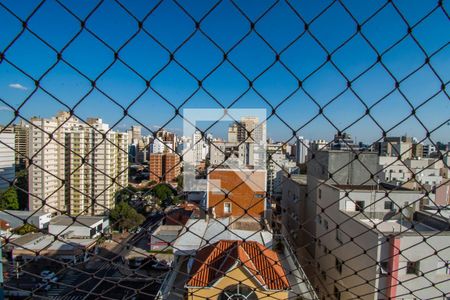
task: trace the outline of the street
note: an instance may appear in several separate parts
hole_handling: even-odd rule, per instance
[[[38,297],[53,299],[96,299],[102,296],[117,299],[132,297],[150,299],[155,296],[165,276],[165,272],[152,270],[130,270],[125,259],[133,248],[138,249],[145,253],[149,248],[148,244],[150,236],[163,218],[163,214],[156,214],[146,219],[137,233],[125,234],[114,234],[111,241],[106,241],[98,247],[98,253],[91,256],[88,261],[69,266],[64,264],[49,257],[42,257],[35,261],[24,264],[19,279],[12,277],[5,283],[5,291],[20,291],[33,293],[27,299],[34,299]],[[40,273],[44,268],[56,273],[58,279],[57,283],[43,284],[40,277]]]

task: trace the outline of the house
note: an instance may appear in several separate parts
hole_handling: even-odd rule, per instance
[[[85,261],[91,252],[95,252],[95,246],[97,241],[95,239],[79,238],[59,238],[55,240],[54,235],[40,233],[28,233],[14,240],[6,246],[6,252],[11,253],[11,257],[15,259],[20,256],[24,260],[38,259],[46,256],[50,256],[57,259],[71,261],[75,262],[80,261]]]
[[[187,299],[278,299],[288,299],[288,291],[290,287],[285,271],[281,264],[277,253],[254,241],[247,241],[223,240],[216,243],[206,246],[198,251],[188,264],[188,269],[190,277],[185,286],[187,290]]]
[[[48,228],[48,232],[53,235],[62,236],[76,237],[83,238],[94,238],[105,232],[109,229],[109,221],[108,217],[104,216],[78,216],[73,218],[69,216],[65,215],[61,215],[53,218],[50,222]]]
[[[22,226],[27,223],[32,225],[38,229],[45,229],[47,228],[52,216],[51,213],[44,212],[40,210],[41,211],[32,211],[10,210],[0,211],[0,219],[6,221],[9,225],[11,229],[15,229]]]
[[[266,206],[266,170],[240,169],[229,169],[223,168],[211,170],[208,175],[208,179],[207,208],[212,214],[214,218],[218,218],[234,216],[247,216],[259,219],[265,216]]]

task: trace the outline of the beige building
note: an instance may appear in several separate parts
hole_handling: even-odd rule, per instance
[[[66,211],[71,214],[88,214],[101,215],[114,206],[114,195],[116,191],[127,186],[128,174],[127,134],[110,131],[108,125],[103,123],[101,119],[88,118],[86,123],[81,122],[66,112],[62,112],[52,119],[31,118],[32,125],[29,142],[30,147],[29,154],[33,159],[29,174],[29,208],[33,210],[42,210],[48,212],[59,212]]]
[[[219,242],[200,249],[188,264],[190,278],[186,284],[187,294],[186,299],[274,299],[278,300],[283,299],[288,299],[288,292],[290,285],[285,271],[279,262],[278,254],[274,251],[254,241],[241,241],[223,240]]]

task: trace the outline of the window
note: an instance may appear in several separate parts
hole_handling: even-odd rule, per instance
[[[341,293],[337,287],[335,285],[334,289],[334,293],[336,300],[340,300],[341,298]]]
[[[336,239],[341,245],[343,242],[343,235],[340,229],[336,229]]]
[[[317,215],[317,222],[320,224],[322,224],[322,217],[319,215]]]
[[[329,226],[328,228],[328,222],[325,218],[323,221],[325,229],[328,230]]]
[[[324,244],[323,249],[324,254],[327,254],[328,253],[328,249]]]
[[[364,201],[355,201],[355,211],[358,211],[363,212],[364,210],[364,205],[365,205]]]
[[[335,267],[337,271],[341,274],[342,274],[342,269],[343,265],[342,261],[337,258],[335,258]]]
[[[231,286],[225,288],[219,296],[218,299],[221,300],[229,300],[242,299],[253,300],[257,300],[258,298],[253,289],[247,286],[242,284],[240,284]]]
[[[322,195],[321,194],[321,189],[318,190],[319,196],[319,198],[320,200]]]
[[[384,261],[380,262],[380,275],[387,275],[388,273],[388,261]]]
[[[224,205],[224,213],[231,213],[232,208],[231,207],[231,203],[229,202],[225,202]]]
[[[419,275],[419,268],[420,262],[418,262],[408,261],[407,264],[406,270],[406,274],[412,274]]]
[[[384,204],[384,209],[388,209],[392,211],[394,210],[394,203],[392,201],[388,200],[389,201],[385,201]]]
[[[326,272],[325,271],[321,271],[322,278],[325,280],[327,279]]]

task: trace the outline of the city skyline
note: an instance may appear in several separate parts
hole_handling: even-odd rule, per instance
[[[155,133],[166,130],[174,133],[180,137],[184,137],[182,128],[161,127],[160,125],[154,125],[143,127],[138,123],[134,124],[122,124],[122,125],[108,128],[112,131],[126,132],[134,126],[141,126],[143,136],[152,137],[154,133]],[[337,132],[330,132],[322,136],[315,136],[313,137],[304,135],[300,132],[295,138],[291,137],[284,140],[278,140],[269,135],[270,127],[267,130],[267,139],[276,142],[281,142],[289,144],[295,144],[297,138],[304,138],[311,141],[318,140],[332,141]],[[211,134],[215,138],[219,138],[225,141],[227,140],[228,129],[234,121],[220,121],[209,131],[205,131],[205,134]],[[450,140],[446,140],[444,135],[442,140],[437,139],[414,136],[406,131],[397,135],[394,134],[386,136],[402,136],[411,137],[421,143],[434,145],[438,143],[447,144]],[[356,143],[361,142],[366,145],[371,145],[376,142],[380,142],[383,140],[383,136],[376,137],[376,140],[368,140],[363,137],[361,139],[357,136],[354,136],[351,131],[345,131],[345,133],[350,134],[355,142]],[[86,125],[89,118],[97,118],[101,119],[106,123],[108,123],[102,116],[98,115],[89,115],[85,118],[79,120]],[[23,121],[27,125],[31,124],[31,120],[23,119],[16,121],[8,125],[18,124]],[[43,116],[32,116],[32,117],[47,119],[54,117],[58,113],[63,111],[58,111],[56,114]],[[202,131],[215,122],[208,122],[206,126],[196,125]],[[1,128],[7,124],[0,124]],[[151,129],[154,132],[150,132]]]
[[[279,141],[292,137],[292,129],[302,128],[297,134],[314,139],[336,133],[335,126],[367,143],[380,138],[383,132],[368,116],[361,100],[369,106],[381,101],[369,110],[376,121],[391,135],[412,135],[421,139],[430,130],[432,140],[444,140],[449,125],[437,127],[448,122],[449,101],[444,89],[450,81],[445,72],[450,66],[447,56],[449,32],[445,23],[445,13],[431,1],[406,5],[402,2],[386,6],[381,2],[359,3],[352,1],[333,3],[324,15],[310,24],[304,33],[304,24],[289,5],[299,11],[306,22],[311,22],[314,16],[331,3],[324,1],[317,5],[303,5],[278,3],[272,7],[269,2],[239,2],[240,11],[228,1],[218,4],[181,2],[181,6],[167,1],[144,9],[141,2],[124,1],[137,18],[144,18],[146,11],[154,10],[139,29],[137,22],[117,4],[106,2],[93,12],[80,35],[60,54],[64,61],[58,60],[56,54],[80,29],[79,21],[61,5],[67,6],[78,18],[84,18],[95,6],[74,7],[70,2],[62,1],[62,5],[48,1],[39,7],[27,26],[32,32],[26,30],[10,48],[6,48],[0,70],[0,123],[7,123],[15,117],[12,109],[20,108],[19,115],[27,119],[34,115],[45,115],[76,106],[75,113],[84,119],[94,110],[105,110],[104,122],[114,125],[123,117],[123,110],[130,105],[127,116],[117,124],[120,129],[132,125],[131,116],[149,128],[159,125],[169,128],[181,128],[181,115],[170,121],[177,108],[226,108],[238,99],[232,108],[265,108],[270,112],[275,108],[279,117],[273,115],[268,122],[268,134]],[[0,14],[7,24],[0,48],[4,49],[14,38],[19,20],[10,15],[6,9],[17,11],[19,19],[37,7],[36,3],[19,4],[6,0],[0,8]],[[213,8],[212,12],[201,21],[199,32],[189,14],[199,18]],[[53,33],[47,42],[54,51],[32,34],[44,35],[49,32]],[[367,21],[359,35],[354,21],[345,8],[360,22]],[[342,30],[334,36],[326,34],[329,28],[338,24]],[[116,18],[121,27],[104,26],[111,16]],[[59,62],[39,81],[39,88],[35,89],[35,82],[54,62]],[[249,20],[255,21],[257,33],[249,31]],[[383,7],[382,13],[370,19],[370,12]],[[407,36],[408,26],[400,17],[400,13],[412,27],[412,34]],[[428,18],[415,26],[423,12],[428,12]],[[167,17],[178,17],[176,25],[166,21]],[[382,64],[377,63],[377,52],[383,55]],[[123,62],[114,59],[115,49],[120,49],[118,56]],[[364,117],[350,128],[345,128],[360,117]],[[382,36],[375,33],[389,26]],[[90,80],[96,79],[96,87],[92,89]],[[181,45],[173,56],[172,61],[169,54]],[[147,33],[153,34],[161,44],[152,39]],[[411,116],[412,106],[416,107],[415,115]],[[221,46],[216,48],[208,37]],[[247,37],[234,48],[241,37]],[[223,50],[228,56],[223,62]],[[125,43],[135,33],[136,37]],[[327,51],[332,57],[327,61]],[[372,49],[364,38],[372,43]],[[432,29],[433,35],[425,34]],[[274,32],[272,24],[278,25]]]

